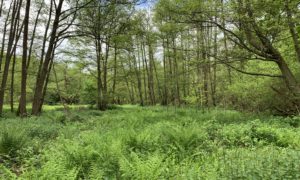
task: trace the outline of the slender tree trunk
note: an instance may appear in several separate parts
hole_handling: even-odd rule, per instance
[[[169,70],[168,77],[169,84],[168,82],[168,87],[172,87],[174,86],[173,83],[174,83],[173,72],[172,64],[173,64],[172,62],[170,48],[170,41],[168,36],[167,38],[166,44],[167,52]],[[171,96],[170,98],[171,102],[175,103],[174,102],[175,100],[175,95],[174,88],[170,88],[170,92]]]
[[[163,92],[162,105],[167,105],[168,103],[168,98],[167,83],[167,69],[166,65],[167,67],[166,60],[166,52],[165,41],[166,40],[162,39],[163,43],[163,69],[164,85],[163,89],[164,88]]]
[[[0,115],[2,114],[3,110],[4,101],[4,97],[7,81],[9,70],[10,63],[12,55],[12,53],[16,47],[19,37],[17,34],[18,30],[19,18],[22,1],[21,0],[17,2],[14,5],[12,13],[11,25],[9,38],[7,48],[5,62],[0,90]],[[21,30],[23,28],[20,28],[20,32]],[[14,43],[15,40],[15,45]]]
[[[30,64],[31,60],[31,56],[33,47],[33,44],[35,39],[37,26],[39,21],[39,17],[43,6],[45,4],[42,4],[39,9],[37,13],[37,16],[36,16],[33,30],[30,44],[28,55],[27,63],[26,67],[27,71],[28,71]]]
[[[150,69],[150,61],[149,59],[149,63],[147,62],[146,51],[145,44],[143,45],[144,57],[144,62],[146,70],[147,75],[147,79],[148,93],[149,98],[151,106],[152,105],[154,104],[153,96],[153,93],[151,84]]]
[[[186,64],[187,62],[186,69],[186,73],[187,71],[186,75],[187,91],[187,96],[190,96],[190,84],[191,78],[190,73],[191,75],[190,70],[190,62],[191,56],[188,50],[186,52],[187,61]],[[189,38],[188,38],[186,46],[186,49],[189,49],[190,43]]]
[[[105,55],[103,65],[103,85],[102,98],[102,102],[101,104],[102,108],[100,109],[105,110],[106,110],[108,106],[108,100],[107,81],[108,65],[107,67],[108,60],[110,49],[108,42],[108,40],[106,44]]]
[[[11,80],[10,95],[10,102],[11,112],[14,112],[14,85],[15,69],[16,57],[16,53],[14,50],[13,61],[11,72]]]
[[[146,60],[144,59],[146,58],[143,44],[142,42],[140,46],[141,54],[142,63],[143,75],[143,79],[144,93],[144,97],[146,102],[147,100],[147,85],[146,76],[146,72],[148,72],[147,65],[146,63],[145,65]]]
[[[0,11],[0,18],[2,15],[3,7],[4,1],[5,0],[1,0]]]
[[[11,1],[10,7],[9,7],[7,16],[5,20],[3,33],[2,38],[1,50],[0,55],[0,73],[1,75],[2,67],[2,63],[4,55],[5,44],[5,40],[7,39],[5,39],[7,31],[7,27],[9,22],[9,20],[11,9],[15,7],[12,7],[12,4],[14,2],[15,5],[15,1],[14,1],[12,2]]]
[[[213,44],[214,42],[213,46],[214,48],[213,52],[214,56],[213,71],[213,75],[211,84],[211,88],[212,100],[213,106],[216,106],[217,104],[216,99],[217,101],[216,96],[217,79],[217,60],[216,58],[218,54],[217,36],[218,34],[217,29],[215,26],[214,31]]]
[[[154,64],[153,65],[154,61],[154,57],[152,45],[149,37],[146,38],[148,38],[148,42],[149,58],[149,69],[148,80],[149,94],[151,102],[151,105],[155,105],[155,99],[154,84],[154,80],[153,76],[154,72],[154,66],[153,68]]]
[[[180,105],[181,103],[180,94],[179,79],[180,79],[178,71],[178,67],[177,52],[176,41],[174,37],[172,39],[173,50],[174,66],[173,65],[174,71],[173,69],[174,73],[173,75],[174,75],[173,79],[176,81],[174,83],[175,87],[174,85],[175,98],[175,102],[173,102],[177,105]]]
[[[223,31],[224,46],[225,60],[227,62],[229,61],[228,56],[228,47],[227,38],[227,34]],[[231,85],[232,83],[232,81],[231,68],[227,66],[227,71],[229,84]],[[224,13],[224,0],[221,0],[222,5],[221,9],[223,15]],[[222,20],[222,26],[225,27],[226,25],[225,26],[225,21],[223,17]]]
[[[208,107],[209,103],[209,89],[208,84],[209,84],[208,80],[209,76],[209,60],[207,56],[207,52],[209,51],[206,47],[205,45],[206,41],[205,37],[209,37],[209,34],[205,31],[204,27],[201,27],[201,50],[202,58],[203,62],[204,62],[202,67],[203,71],[203,90],[205,99],[204,102],[206,107]],[[209,47],[209,44],[206,45]]]
[[[54,57],[55,49],[56,48],[54,48],[51,55],[50,63],[48,68],[48,72],[49,72],[46,77],[45,83],[43,89],[42,93],[41,102],[38,108],[38,112],[41,113],[42,111],[42,107],[44,103],[45,95],[46,97],[47,88],[49,81],[51,73],[50,73],[53,67],[54,61]],[[54,45],[54,47],[56,47],[57,41]]]
[[[185,52],[184,43],[183,32],[181,32],[180,37],[180,42],[181,52],[181,56],[182,66],[181,64],[182,71],[181,82],[182,86],[183,96],[185,99],[186,95],[186,61]]]
[[[101,44],[100,40],[96,39],[95,41],[96,45],[97,61],[97,109],[99,110],[103,110],[102,107],[102,83],[101,66],[101,59],[102,55],[101,50],[102,52],[101,48]]]
[[[202,90],[200,84],[202,83],[201,78],[202,70],[200,70],[204,68],[201,68],[201,46],[200,48],[201,44],[201,32],[199,27],[197,27],[196,38],[197,39],[196,44],[197,50],[196,54],[197,64],[196,62],[197,70],[197,86],[195,91],[197,96],[198,96],[198,101],[200,101],[200,105],[202,106]]]
[[[23,117],[27,115],[26,104],[26,94],[27,76],[27,50],[28,32],[29,21],[30,5],[30,0],[27,0],[26,4],[26,8],[24,21],[24,25],[23,42],[23,49],[22,62],[22,66],[21,85],[21,94],[19,108],[19,114],[22,118]]]
[[[116,102],[115,95],[116,85],[117,69],[117,44],[115,41],[114,54],[114,61],[113,76],[113,83],[112,90],[114,104]]]

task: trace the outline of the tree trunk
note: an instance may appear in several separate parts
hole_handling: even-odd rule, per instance
[[[181,101],[180,98],[180,94],[179,79],[180,79],[178,71],[177,52],[176,42],[175,37],[172,38],[173,54],[174,65],[173,68],[174,68],[173,71],[174,72],[173,77],[174,75],[173,80],[175,81],[174,84],[174,90],[175,94],[174,94],[175,99],[174,104],[176,105],[180,105]]]
[[[43,100],[43,91],[45,84],[45,83],[47,76],[50,72],[48,71],[49,69],[49,65],[52,58],[52,54],[54,49],[55,49],[57,37],[57,32],[59,25],[59,21],[61,13],[62,7],[64,0],[60,0],[57,6],[56,11],[55,17],[48,47],[45,57],[45,59],[42,65],[42,67],[37,79],[35,91],[32,106],[32,114],[34,115],[38,115],[41,113],[40,108],[42,106]]]
[[[117,69],[117,45],[115,41],[114,54],[114,61],[113,76],[113,83],[112,88],[113,102],[116,103],[115,96],[116,83]]]
[[[167,83],[167,74],[166,59],[166,52],[165,41],[166,40],[162,39],[163,43],[163,69],[164,85],[164,90],[162,101],[162,105],[165,105],[165,107],[168,103],[168,98]]]
[[[14,4],[14,5],[12,13],[11,25],[9,37],[6,54],[5,63],[0,90],[0,115],[2,115],[4,102],[4,97],[7,81],[9,70],[10,63],[12,55],[12,53],[16,47],[19,37],[17,31],[18,33],[18,27],[20,11],[20,10],[22,2],[21,0]],[[20,30],[21,31],[22,27]],[[14,43],[15,40],[15,45]]]
[[[137,59],[136,61],[136,57],[134,54],[130,57],[132,57],[134,66],[134,69],[137,81],[138,95],[139,93],[140,105],[143,106],[144,106],[143,94],[142,89],[141,75],[139,70],[138,68]],[[134,50],[134,48],[131,49]],[[130,53],[132,53],[131,51]]]
[[[11,112],[15,111],[14,110],[14,83],[15,69],[16,57],[16,53],[14,50],[13,61],[11,72],[11,80],[10,95],[10,102]]]
[[[147,65],[145,62],[146,62],[145,57],[146,59],[144,47],[142,42],[140,46],[141,54],[142,63],[143,75],[143,79],[144,95],[145,100],[147,103],[147,85],[146,76],[146,72],[148,72]]]
[[[226,31],[223,31],[224,41],[224,46],[225,60],[226,62],[230,61],[228,59],[228,50],[227,35],[225,32]],[[228,65],[227,67],[227,71],[229,84],[230,85],[232,84],[232,80],[231,69]],[[222,5],[221,9],[223,15],[224,12],[224,0],[221,0]],[[222,19],[222,26],[225,27],[226,27],[225,21],[223,17]]]
[[[277,57],[279,58],[277,64],[283,76],[284,80],[285,83],[291,92],[298,97],[299,95],[300,97],[300,85],[297,81],[294,75],[290,69],[287,64],[281,56]]]
[[[154,84],[154,74],[153,76],[154,72],[154,66],[153,68],[154,64],[153,65],[154,61],[154,57],[152,45],[150,39],[150,37],[147,37],[148,42],[146,43],[148,43],[149,57],[149,70],[148,79],[149,95],[151,103],[151,105],[155,105],[156,102],[155,101]]]
[[[37,15],[35,19],[35,22],[32,34],[30,45],[28,55],[27,63],[26,67],[27,71],[28,71],[30,64],[31,60],[31,56],[33,47],[34,39],[35,41],[36,31],[37,27],[39,18],[42,8],[44,4],[42,4],[39,9],[37,13]]]
[[[26,104],[26,97],[27,71],[27,50],[28,32],[29,21],[30,5],[30,0],[27,0],[26,7],[24,22],[24,26],[23,41],[23,49],[22,62],[22,66],[21,85],[21,94],[19,106],[19,116],[23,117],[27,115]]]
[[[101,59],[102,55],[101,51],[102,51],[101,47],[101,43],[100,40],[96,39],[95,41],[97,58],[97,109],[100,110],[104,110],[102,106],[102,90],[103,88],[102,83],[101,66]]]
[[[7,39],[5,39],[7,31],[7,27],[9,22],[10,13],[12,8],[12,4],[11,2],[9,9],[8,8],[8,13],[6,18],[5,20],[3,32],[2,39],[1,49],[0,58],[0,73],[1,75],[2,67],[2,63],[4,55],[5,44],[5,40]]]
[[[108,88],[107,81],[108,66],[107,63],[108,65],[108,60],[110,48],[108,43],[108,39],[106,43],[105,55],[103,65],[103,89],[102,96],[103,94],[102,99],[102,110],[106,110],[108,107],[108,93],[107,86]]]

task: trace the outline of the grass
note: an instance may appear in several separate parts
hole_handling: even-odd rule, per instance
[[[128,105],[114,108],[105,112],[86,109],[82,107],[72,107],[70,115],[65,115],[60,106],[46,108],[46,112],[40,117],[29,117],[25,119],[16,118],[12,114],[0,120],[0,179],[7,179],[300,179],[300,117],[288,118],[246,114],[233,111],[218,110],[202,111],[192,108],[154,107],[141,107]]]

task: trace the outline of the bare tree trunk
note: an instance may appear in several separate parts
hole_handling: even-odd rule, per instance
[[[53,67],[54,61],[54,57],[55,49],[56,48],[54,48],[51,55],[50,63],[48,68],[48,72],[49,72],[46,77],[45,82],[43,88],[41,100],[41,102],[38,108],[38,112],[41,113],[42,111],[42,107],[44,103],[45,95],[46,97],[47,88],[49,81],[51,73],[50,73]],[[54,47],[56,47],[57,41],[54,45]]]
[[[108,106],[108,93],[107,86],[108,88],[107,81],[108,65],[107,66],[108,62],[108,60],[110,49],[110,45],[109,47],[108,39],[106,43],[105,55],[103,65],[103,89],[102,96],[103,94],[102,99],[102,110],[106,110]]]
[[[101,50],[102,52],[101,48],[101,44],[100,40],[97,40],[96,38],[95,43],[96,47],[97,61],[97,108],[98,110],[102,110],[102,84],[101,67],[101,59],[102,55]]]
[[[0,11],[0,18],[2,15],[3,4],[4,2],[3,1],[5,0],[1,0]]]
[[[25,15],[24,22],[23,42],[23,46],[22,65],[22,69],[21,88],[21,94],[19,108],[19,114],[22,118],[23,117],[27,115],[26,104],[26,93],[27,75],[27,49],[28,43],[27,45],[28,37],[28,30],[29,22],[30,4],[30,0],[27,0],[26,5]]]
[[[116,102],[115,99],[116,82],[117,72],[117,45],[115,41],[114,54],[114,61],[113,76],[113,81],[112,90],[114,104]]]
[[[151,106],[152,105],[153,105],[154,102],[153,97],[153,93],[151,84],[150,69],[150,61],[149,63],[147,62],[146,51],[145,44],[143,44],[144,58],[144,62],[146,70],[147,75],[147,79],[148,93],[149,98]]]
[[[200,70],[204,68],[201,68],[201,46],[200,48],[201,44],[201,32],[199,27],[197,27],[196,38],[197,40],[196,45],[197,49],[196,56],[197,64],[196,62],[197,70],[197,86],[195,92],[197,93],[195,93],[198,97],[198,101],[201,101],[199,102],[202,107],[202,90],[200,86],[200,85],[202,82],[201,80],[202,70]]]
[[[192,74],[188,72],[190,72],[190,62],[191,56],[188,50],[186,52],[187,61],[186,64],[187,62],[186,69],[186,73],[187,71],[186,75],[187,91],[187,96],[190,96],[190,86],[191,82],[190,84],[191,79],[191,75],[189,74]],[[186,49],[188,49],[190,45],[190,42],[188,38],[186,45]]]
[[[172,60],[170,54],[171,54],[170,51],[170,41],[168,36],[167,38],[166,45],[168,57],[168,64],[169,68],[168,72],[169,70],[168,77],[168,87],[173,87],[174,79],[173,75]],[[170,95],[171,93],[170,101],[174,103],[175,99],[175,95],[174,88],[170,88],[170,92],[171,90]]]
[[[15,111],[14,110],[14,85],[15,69],[16,57],[16,53],[14,50],[13,61],[11,72],[11,80],[10,95],[10,102],[11,112]]]
[[[166,52],[165,41],[166,40],[162,39],[163,43],[163,69],[164,85],[163,89],[164,88],[163,92],[162,105],[167,105],[168,103],[168,98],[167,83],[167,69],[166,65],[167,67],[166,60]]]
[[[152,45],[150,40],[148,36],[147,39],[148,37],[148,42],[149,58],[149,71],[148,78],[149,96],[151,101],[151,105],[155,105],[155,100],[154,83],[154,77],[153,79],[154,69],[153,65],[154,61],[154,57]]]
[[[215,27],[214,29],[213,42],[214,40],[213,45],[214,62],[212,66],[213,66],[213,75],[211,83],[211,88],[212,100],[213,106],[216,106],[217,104],[216,99],[217,101],[216,96],[217,79],[217,62],[216,58],[218,54],[217,36],[218,35],[217,28]]]
[[[145,101],[147,101],[147,85],[146,76],[146,72],[148,71],[147,66],[147,64],[145,64],[146,60],[144,59],[146,58],[144,48],[143,43],[141,43],[141,48],[140,46],[141,54],[142,63],[143,75],[143,79],[144,95]],[[145,72],[146,69],[147,71]]]
[[[180,76],[179,78],[178,67],[177,52],[176,41],[174,37],[172,39],[173,51],[174,55],[173,53],[174,67],[173,65],[174,71],[173,69],[174,73],[173,75],[175,76],[173,78],[175,82],[174,83],[175,100],[175,102],[173,102],[177,105],[180,105],[181,101],[180,97],[180,93],[179,80]]]
[[[182,74],[181,81],[182,85],[183,97],[185,98],[187,96],[186,93],[186,59],[185,54],[186,50],[185,52],[183,33],[182,31],[180,35],[180,40],[181,54],[182,68],[181,66],[182,70]]]

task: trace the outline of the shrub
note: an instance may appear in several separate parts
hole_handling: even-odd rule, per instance
[[[14,147],[4,152],[12,153],[11,149],[15,149],[16,158],[12,158],[8,155],[1,156],[5,153],[0,152],[0,161],[3,165],[0,169],[0,176],[6,179],[14,179],[13,175],[17,174],[22,179],[169,179],[299,179],[299,162],[300,156],[299,152],[300,146],[299,128],[294,128],[296,119],[280,117],[260,116],[264,119],[256,119],[257,115],[248,115],[233,111],[218,110],[204,111],[199,111],[195,109],[155,107],[142,107],[126,105],[122,110],[114,110],[102,112],[91,110],[79,112],[75,109],[71,109],[70,116],[66,116],[63,112],[53,111],[44,114],[40,117],[35,117],[23,119],[10,118],[0,122],[0,127],[4,127],[6,133],[4,137],[0,136],[0,144],[14,144],[5,147]],[[18,159],[17,163],[6,160],[2,163],[5,156],[11,159]],[[26,135],[34,139],[26,142]],[[25,144],[18,142],[23,142],[21,138],[25,138]],[[66,123],[62,126],[61,121]]]
[[[164,158],[165,157],[160,154],[155,153],[145,157],[144,158],[137,155],[136,153],[132,152],[128,158],[123,157],[120,161],[120,167],[122,175],[122,178],[129,179],[162,179],[164,176],[166,169],[166,164],[164,164]]]
[[[296,116],[294,117],[288,117],[283,120],[283,121],[287,123],[291,126],[297,128],[300,126],[300,117]]]
[[[160,143],[160,147],[166,152],[173,153],[177,158],[182,159],[192,152],[200,148],[200,149],[204,149],[207,145],[208,134],[200,128],[192,125],[187,127],[181,126],[162,126],[161,128]]]
[[[142,153],[148,153],[156,151],[158,146],[157,141],[157,134],[153,136],[152,132],[148,129],[141,132],[137,133],[136,134],[133,130],[129,135],[129,137],[125,140],[124,144],[125,144],[127,150],[130,151]]]
[[[29,128],[27,134],[28,132],[28,136],[34,138],[34,137],[39,138],[45,140],[50,140],[55,138],[58,137],[59,133],[59,126],[51,124],[48,124],[44,125],[35,125]]]
[[[1,133],[0,144],[0,153],[3,154],[8,155],[11,157],[16,157],[19,150],[20,150],[26,146],[26,144],[28,141],[25,135],[25,133],[16,131],[12,129],[6,129]]]

